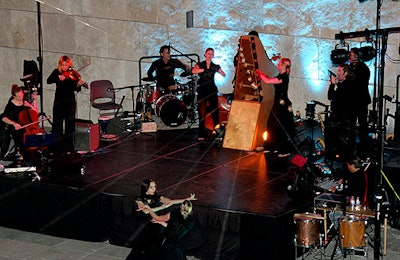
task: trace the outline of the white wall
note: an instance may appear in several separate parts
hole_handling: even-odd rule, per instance
[[[219,85],[221,94],[232,92],[231,81],[234,75],[232,60],[236,52],[239,37],[253,30],[257,30],[269,56],[279,53],[292,59],[292,70],[289,95],[293,102],[295,110],[300,110],[304,116],[307,101],[317,100],[328,104],[326,96],[328,85],[327,69],[333,69],[330,60],[330,52],[338,42],[334,37],[341,31],[345,32],[362,31],[367,28],[373,31],[376,27],[376,1],[361,2],[354,0],[318,1],[268,1],[254,0],[250,1],[160,0],[43,0],[40,5],[43,40],[43,47],[44,111],[51,116],[55,85],[46,85],[46,78],[56,66],[59,56],[66,54],[72,57],[76,69],[90,61],[91,65],[80,72],[84,80],[88,82],[99,79],[110,79],[116,87],[139,85],[139,59],[144,56],[158,55],[159,46],[169,44],[181,52],[202,55],[207,47],[213,47],[215,51],[215,62],[220,64],[227,74],[226,80]],[[38,3],[34,0],[0,0],[0,14],[2,18],[0,44],[0,106],[5,105],[9,97],[10,87],[13,83],[22,84],[23,60],[36,60],[39,55],[38,48]],[[384,89],[385,95],[394,96],[397,76],[400,72],[399,64],[390,60],[399,60],[399,51],[400,33],[389,34],[386,63]],[[400,26],[398,17],[400,6],[399,1],[384,1],[381,12],[381,28],[391,28]],[[79,104],[77,117],[96,121],[98,113],[94,109],[89,117],[89,90],[84,90],[77,95]],[[132,110],[132,94],[129,88],[116,93],[120,101],[125,95],[124,110]],[[194,11],[194,28],[186,28],[186,13],[189,9]],[[365,39],[354,38],[347,40],[351,46],[360,46],[359,42]],[[142,78],[151,61],[147,60],[142,66]],[[367,63],[374,72],[374,62]],[[389,133],[393,124],[389,119]],[[393,104],[388,104],[393,114]],[[373,92],[373,77],[370,83]],[[185,58],[180,60],[189,63]]]

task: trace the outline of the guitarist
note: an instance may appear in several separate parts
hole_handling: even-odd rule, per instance
[[[23,153],[24,137],[24,130],[19,119],[19,114],[27,108],[34,110],[37,114],[38,110],[36,100],[36,93],[34,93],[32,104],[24,99],[24,90],[19,86],[13,83],[11,90],[12,95],[8,102],[2,115],[1,116],[1,158],[3,158],[7,151],[11,140],[10,135],[13,139],[15,144],[16,151],[18,149]]]
[[[57,146],[55,150],[61,154],[70,154],[75,152],[74,144],[75,120],[76,107],[75,92],[79,92],[81,86],[85,85],[85,82],[81,79],[75,76],[76,73],[73,69],[72,59],[68,56],[64,55],[59,58],[58,66],[49,76],[47,80],[47,84],[56,84],[55,96],[53,106],[53,118],[52,133],[56,135],[57,139]],[[63,131],[63,124],[65,121],[65,131]]]

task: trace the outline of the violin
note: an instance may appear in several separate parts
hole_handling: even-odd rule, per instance
[[[77,82],[81,80],[81,76],[77,71],[72,68],[74,67],[70,67],[67,71],[63,72],[63,76],[70,79],[75,82]],[[88,85],[85,81],[84,84],[83,84],[77,87],[84,86],[87,90],[88,86]]]

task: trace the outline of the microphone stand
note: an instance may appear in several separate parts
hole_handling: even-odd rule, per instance
[[[132,103],[133,108],[132,112],[135,112],[135,108],[134,93],[134,88],[139,88],[143,86],[141,85],[131,85],[133,86],[128,86],[116,88],[114,88],[115,92],[116,90],[129,89],[127,88],[131,89],[132,97],[132,101],[133,105]]]

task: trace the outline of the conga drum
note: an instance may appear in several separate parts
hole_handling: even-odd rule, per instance
[[[319,239],[319,220],[316,218],[317,214],[307,213],[303,213],[299,214],[295,214],[294,219],[294,221],[296,225],[296,242],[298,246],[307,248],[318,245]]]
[[[348,215],[350,216],[345,216],[340,219],[339,230],[341,244],[343,248],[348,248],[352,249],[366,246],[365,227],[365,219],[363,218],[352,215]]]

